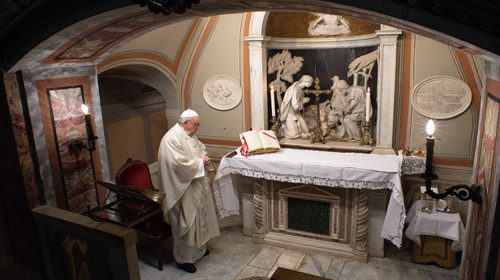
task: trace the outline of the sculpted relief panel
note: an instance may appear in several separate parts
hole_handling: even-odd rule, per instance
[[[214,76],[208,80],[205,84],[203,88],[203,96],[206,103],[213,108],[219,110],[228,110],[232,109],[237,106],[240,102],[242,98],[242,90],[240,86],[237,81],[230,77],[224,76]]]
[[[376,88],[377,80],[377,65],[379,54],[378,47],[365,47],[361,48],[292,50],[284,49],[271,50],[268,60],[268,79],[273,99],[275,91],[278,106],[277,111],[271,106],[272,114],[278,116],[280,127],[277,131],[279,136],[289,139],[309,139],[313,142],[340,141],[358,142],[362,140],[362,127],[370,122],[373,126],[372,117],[374,109],[372,99],[376,101],[376,95],[372,97],[369,87]]]
[[[436,76],[425,80],[419,83],[412,92],[412,103],[414,108],[421,114],[429,118],[438,119],[448,119],[459,115],[467,109],[471,103],[472,99],[471,91],[467,84],[457,78],[442,76]]]

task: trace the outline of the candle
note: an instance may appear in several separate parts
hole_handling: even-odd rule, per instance
[[[366,108],[365,110],[366,114],[365,121],[368,122],[370,121],[370,117],[371,111],[370,113],[371,105],[370,93],[370,89],[368,86],[366,94]]]
[[[425,174],[429,175],[433,174],[433,163],[434,143],[434,139],[433,135],[435,130],[435,125],[432,119],[430,119],[427,124],[426,127],[426,132],[428,136],[426,138],[426,167]]]
[[[275,107],[274,92],[274,88],[271,84],[271,109],[272,117],[275,117]]]
[[[430,118],[426,126],[426,133],[427,133],[429,137],[433,137],[433,136],[435,129],[435,124],[433,120],[431,119]]]
[[[84,104],[82,104],[81,107],[82,112],[84,113],[85,119],[86,130],[87,134],[87,138],[90,140],[93,136],[94,134],[92,129],[90,115],[88,107]],[[90,136],[89,134],[90,132]]]

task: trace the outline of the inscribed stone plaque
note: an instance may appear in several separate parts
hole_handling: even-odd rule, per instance
[[[240,86],[237,81],[230,77],[224,76],[214,76],[208,80],[205,84],[203,88],[203,95],[204,99],[208,105],[215,109],[220,110],[229,110],[237,106],[240,102],[242,98],[242,90]]]
[[[420,82],[414,89],[412,93],[412,105],[417,111],[428,118],[437,119],[448,119],[459,115],[465,111],[469,106],[472,100],[472,96],[471,91],[467,84],[457,78],[445,76],[435,76]]]

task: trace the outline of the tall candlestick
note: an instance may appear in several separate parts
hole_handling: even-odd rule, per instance
[[[90,115],[88,107],[84,104],[82,104],[81,107],[81,109],[84,114],[86,128],[87,138],[90,139],[93,134],[91,123]],[[89,134],[90,132],[90,136]]]
[[[435,124],[434,124],[433,120],[429,120],[426,126],[426,131],[427,135],[426,140],[426,166],[425,175],[429,175],[433,174],[433,163],[434,143],[434,136],[433,136],[435,128]]]
[[[275,99],[274,94],[274,88],[275,87],[271,86],[271,109],[272,117],[275,117],[275,102],[274,97]]]
[[[370,93],[370,89],[368,86],[366,94],[366,106],[365,113],[366,111],[365,121],[368,122],[369,122],[370,118],[371,111],[370,113],[371,105]]]

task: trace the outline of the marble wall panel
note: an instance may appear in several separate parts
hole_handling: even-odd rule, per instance
[[[31,155],[29,141],[29,134],[26,121],[24,117],[21,93],[18,81],[16,74],[3,73],[3,77],[5,86],[14,133],[19,161],[20,162],[27,199],[30,209],[39,206],[44,202],[43,195],[40,198],[39,187],[36,176],[35,164]]]
[[[57,89],[51,89],[47,90],[50,108],[48,108],[51,116],[54,132],[55,142],[59,157],[59,162],[62,180],[62,186],[65,193],[66,203],[69,210],[80,213],[86,210],[87,205],[93,207],[97,205],[92,158],[92,154],[85,150],[70,152],[69,145],[74,139],[80,139],[86,142],[87,133],[84,118],[81,107],[84,102],[83,91],[81,86]]]

